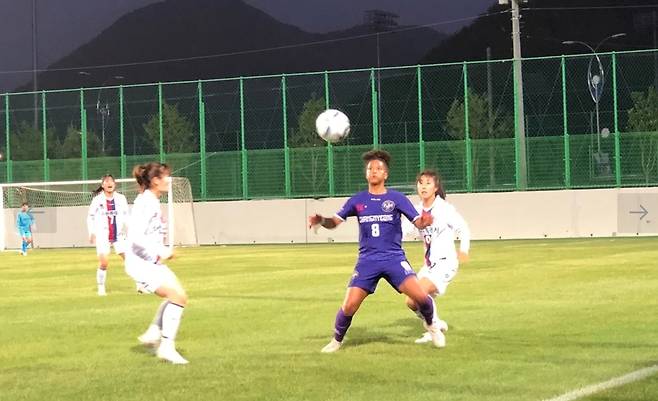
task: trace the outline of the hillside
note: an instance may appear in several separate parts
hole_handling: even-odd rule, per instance
[[[125,76],[123,83],[139,83],[165,81],[188,80],[281,73],[369,67],[377,65],[376,37],[368,26],[358,26],[348,30],[322,34],[308,33],[294,26],[281,23],[265,13],[238,0],[168,0],[147,6],[125,15],[95,38],[51,66],[51,71],[40,74],[38,87],[45,89],[100,85],[110,77],[117,75]],[[380,38],[381,65],[414,64],[445,36],[431,29],[419,28],[396,33],[381,33]],[[130,64],[122,66],[75,70],[66,70],[72,67]],[[171,62],[158,62],[159,60],[182,59],[196,59]],[[91,74],[77,74],[82,70]]]
[[[657,4],[655,0],[531,0],[523,5],[521,24],[523,57],[529,57],[581,53],[586,51],[582,46],[566,46],[561,43],[566,40],[574,40],[583,41],[594,46],[608,36],[621,32],[626,33],[626,37],[607,42],[600,48],[601,51],[622,50],[630,50],[653,47],[653,30],[657,28],[652,20],[652,11],[657,8],[643,8],[637,6]],[[422,63],[456,62],[466,60],[486,60],[486,47],[491,48],[493,58],[512,58],[511,23],[511,16],[508,12],[500,14],[478,18],[474,23],[464,28],[435,47],[422,58]],[[508,9],[509,7],[495,4],[486,13],[496,13]],[[601,8],[606,6],[613,6],[617,8]]]

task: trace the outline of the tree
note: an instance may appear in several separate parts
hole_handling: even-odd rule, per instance
[[[467,90],[469,107],[468,111],[469,127],[469,137],[472,139],[489,139],[488,147],[489,155],[489,182],[491,186],[495,186],[495,160],[496,146],[492,139],[510,137],[514,131],[513,126],[513,121],[511,117],[501,115],[499,110],[492,110],[490,115],[490,105],[485,95],[478,94],[470,89]],[[455,99],[451,105],[446,117],[446,128],[449,135],[456,139],[465,139],[465,123],[464,100]],[[479,177],[480,171],[480,153],[481,147],[472,146],[472,172],[475,180]]]
[[[76,127],[70,124],[67,128],[67,133],[60,145],[56,153],[56,157],[61,159],[74,158],[80,158],[82,154],[81,149],[81,131]],[[98,136],[91,131],[87,131],[87,157],[93,157],[102,156],[102,145]]]
[[[326,142],[317,135],[315,127],[315,123],[317,116],[325,110],[325,103],[324,99],[313,97],[304,103],[302,111],[298,118],[297,127],[292,132],[289,138],[289,145],[292,147],[325,147]]]
[[[177,104],[171,105],[164,101],[162,111],[162,119],[164,150],[167,153],[190,153],[197,151],[198,136],[193,124],[184,116],[179,112]],[[160,148],[160,139],[159,116],[155,114],[143,127],[156,150]]]
[[[648,184],[650,177],[654,171],[658,157],[658,92],[655,87],[649,87],[646,92],[635,92],[631,94],[634,105],[628,112],[628,122],[627,127],[629,131],[639,133],[640,160],[642,172],[646,183]]]
[[[42,134],[40,129],[34,127],[34,125],[27,121],[20,121],[15,129],[11,131],[10,146],[12,160],[41,160],[43,157],[43,151]],[[59,142],[57,138],[56,131],[53,127],[47,129],[47,146],[48,158],[55,158],[59,148]]]
[[[288,139],[289,146],[293,148],[308,148],[293,153],[293,157],[299,157],[305,168],[296,170],[295,172],[301,174],[304,178],[311,185],[311,189],[315,194],[320,189],[321,185],[326,184],[327,176],[327,170],[324,163],[320,163],[326,155],[326,142],[317,135],[315,128],[315,120],[320,113],[325,110],[325,104],[324,99],[313,97],[305,102],[301,113],[298,118],[297,127],[293,129]]]

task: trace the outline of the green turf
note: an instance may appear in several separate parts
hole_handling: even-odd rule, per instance
[[[118,258],[112,258],[108,280],[109,297],[101,298],[95,295],[95,254],[92,249],[34,250],[27,258],[10,251],[0,254],[0,400],[367,400],[378,401],[435,400],[543,400],[658,363],[658,266],[658,238],[474,242],[469,263],[462,266],[447,295],[439,300],[440,316],[450,324],[447,348],[441,350],[412,343],[421,332],[421,323],[404,307],[403,298],[382,281],[376,294],[367,299],[355,319],[341,351],[328,356],[318,352],[330,340],[335,313],[342,300],[356,255],[355,244],[207,247],[182,249],[171,265],[191,295],[179,335],[178,347],[191,362],[187,367],[163,364],[137,343],[136,337],[146,328],[159,302],[155,296],[137,295]],[[658,380],[653,377],[591,397],[587,400],[658,400]],[[421,244],[407,243],[411,263],[417,267],[421,260]]]

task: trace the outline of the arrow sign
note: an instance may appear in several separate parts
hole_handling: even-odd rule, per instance
[[[631,211],[628,213],[633,214],[641,214],[640,219],[641,220],[648,214],[648,210],[640,204],[641,211]]]

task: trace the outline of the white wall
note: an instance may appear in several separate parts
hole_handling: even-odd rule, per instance
[[[449,194],[448,201],[454,204],[468,222],[474,239],[499,239],[589,237],[601,237],[658,233],[658,195],[658,188],[627,188],[621,189],[573,190],[464,194]],[[346,198],[329,198],[321,200],[306,199],[234,201],[194,203],[192,219],[189,207],[176,213],[176,225],[186,236],[190,236],[193,220],[199,244],[284,243],[353,242],[357,240],[358,228],[354,218],[334,230],[322,229],[316,234],[308,230],[306,224],[307,216],[316,212],[329,216],[338,210]],[[86,206],[42,210],[37,215],[37,230],[34,235],[36,244],[42,247],[69,246],[88,246],[85,223]],[[13,229],[16,210],[5,210],[5,217],[9,225],[7,232],[8,248],[19,247],[19,240]],[[42,227],[51,227],[50,232],[43,232]],[[648,213],[643,217],[642,206]],[[412,196],[412,201],[416,202],[418,197]]]

